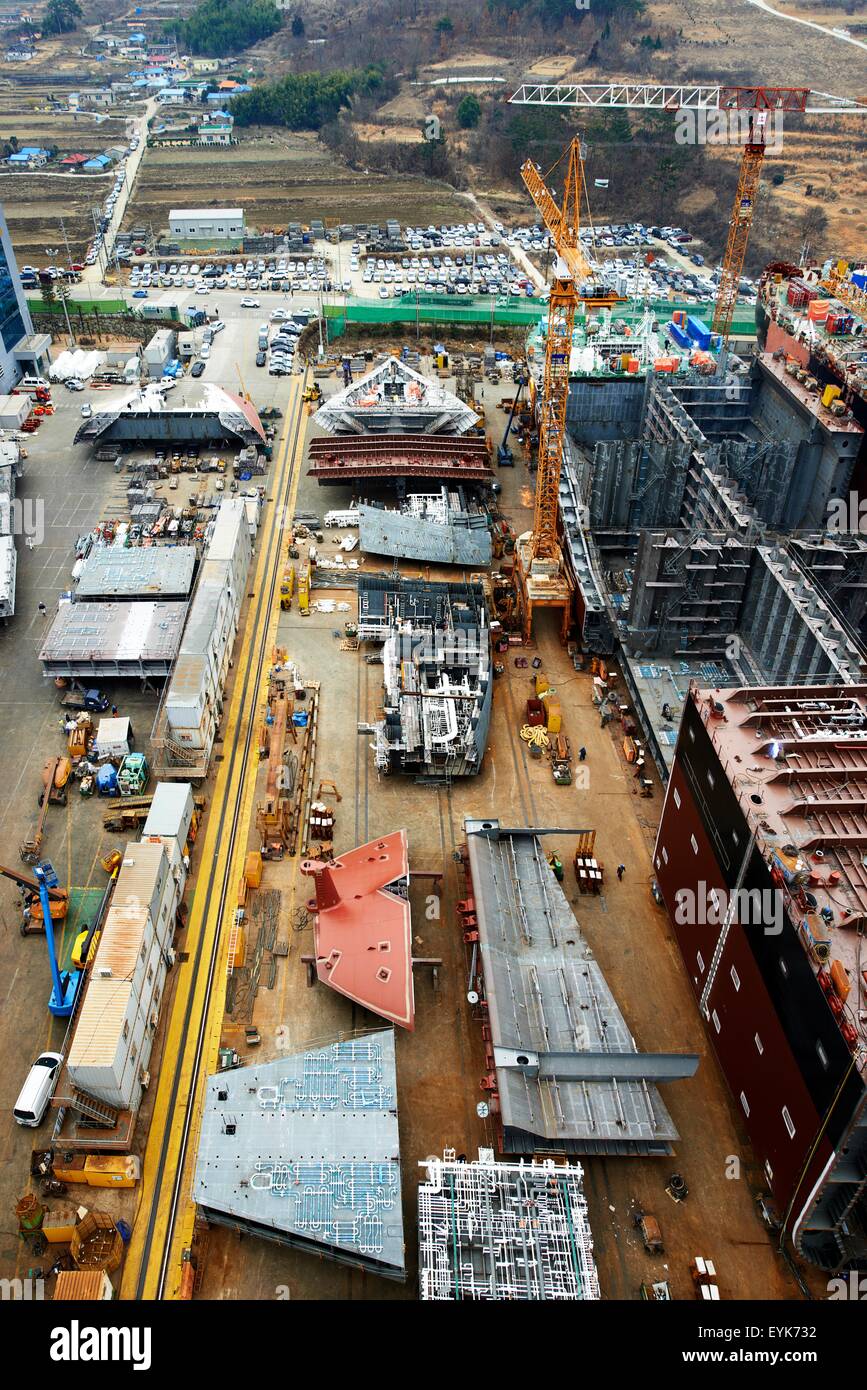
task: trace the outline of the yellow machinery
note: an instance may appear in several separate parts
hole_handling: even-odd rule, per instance
[[[299,613],[304,616],[309,615],[310,569],[309,556],[300,565],[298,571],[298,591]]]
[[[318,382],[314,381],[308,386],[304,390],[302,394],[302,402],[307,403],[316,403],[321,399],[322,395],[321,387]]]
[[[295,587],[295,570],[294,565],[290,564],[284,571],[281,581],[280,594],[280,606],[282,611],[289,611],[291,608],[291,603]]]
[[[73,761],[86,757],[89,746],[94,736],[93,722],[89,714],[83,713],[78,716],[74,726],[68,734],[67,743],[68,754]]]
[[[269,759],[264,799],[257,805],[256,826],[265,852],[269,858],[281,857],[288,839],[291,795],[294,788],[289,787],[286,775],[287,740],[290,735],[294,742],[296,738],[292,717],[294,705],[294,687],[291,672],[274,667],[269,678],[267,717],[263,725],[260,747],[262,754]],[[284,652],[276,652],[275,656],[286,658]]]
[[[110,1154],[90,1155],[75,1153],[64,1154],[55,1150],[51,1166],[51,1175],[58,1181],[70,1184],[83,1184],[93,1187],[106,1187],[129,1188],[134,1187],[141,1177],[141,1161],[139,1156]]]

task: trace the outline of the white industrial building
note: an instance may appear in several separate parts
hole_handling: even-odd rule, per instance
[[[187,878],[182,853],[194,807],[189,784],[171,789],[177,801],[173,822],[161,816],[160,834],[127,845],[94,960],[67,1061],[72,1105],[86,1115],[94,1102],[116,1112],[136,1112],[149,1077],[148,1066],[172,950],[177,910]],[[174,836],[165,835],[166,827],[175,830]]]
[[[245,235],[244,212],[241,208],[212,209],[171,209],[169,216],[169,228],[172,241],[201,241],[207,243],[217,241],[242,239]]]
[[[223,500],[214,523],[178,655],[154,731],[154,745],[163,751],[163,776],[205,776],[223,707],[223,693],[230,663],[253,548],[244,499]]]

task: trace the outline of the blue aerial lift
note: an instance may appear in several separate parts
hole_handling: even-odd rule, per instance
[[[47,860],[35,865],[34,876],[38,884],[53,984],[48,1007],[53,1017],[68,1018],[74,1013],[85,980],[85,971],[77,969],[60,971],[56,951],[53,922],[51,917],[49,891],[58,887],[59,881],[51,863]]]

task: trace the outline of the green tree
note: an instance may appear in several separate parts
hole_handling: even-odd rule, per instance
[[[231,110],[238,127],[253,125],[276,125],[295,130],[317,130],[336,118],[341,109],[348,107],[353,95],[371,95],[383,85],[383,74],[378,68],[371,67],[363,70],[337,71],[326,73],[292,73],[274,82],[256,86],[250,93],[242,94],[231,101]]]
[[[57,34],[70,32],[76,29],[78,21],[82,18],[83,11],[77,0],[48,0],[44,18],[41,26],[43,31],[48,34]]]
[[[41,273],[39,278],[40,280],[40,295],[46,312],[52,312],[57,298],[55,283],[51,276],[46,273]]]
[[[457,120],[462,129],[471,129],[477,127],[481,117],[481,106],[479,100],[474,94],[470,93],[465,96],[457,108]]]
[[[300,14],[294,14],[291,24],[291,30],[292,36],[298,38],[303,36],[305,32],[304,20]]]
[[[202,0],[188,18],[171,20],[164,26],[167,33],[175,36],[184,49],[194,54],[216,57],[232,56],[274,34],[282,25],[282,17],[272,0]]]
[[[444,35],[453,33],[454,27],[453,22],[449,16],[442,16],[437,22],[435,28],[437,33]]]

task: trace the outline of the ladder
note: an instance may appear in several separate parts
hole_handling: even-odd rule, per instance
[[[112,1106],[102,1102],[73,1086],[73,1105],[82,1118],[81,1123],[85,1126],[108,1129],[116,1128],[120,1111]]]
[[[740,865],[735,886],[731,891],[724,920],[717,940],[700,1001],[700,1009],[706,1020],[710,1018],[708,1002],[728,936],[736,911],[739,895],[756,840],[756,833],[753,829]]]

